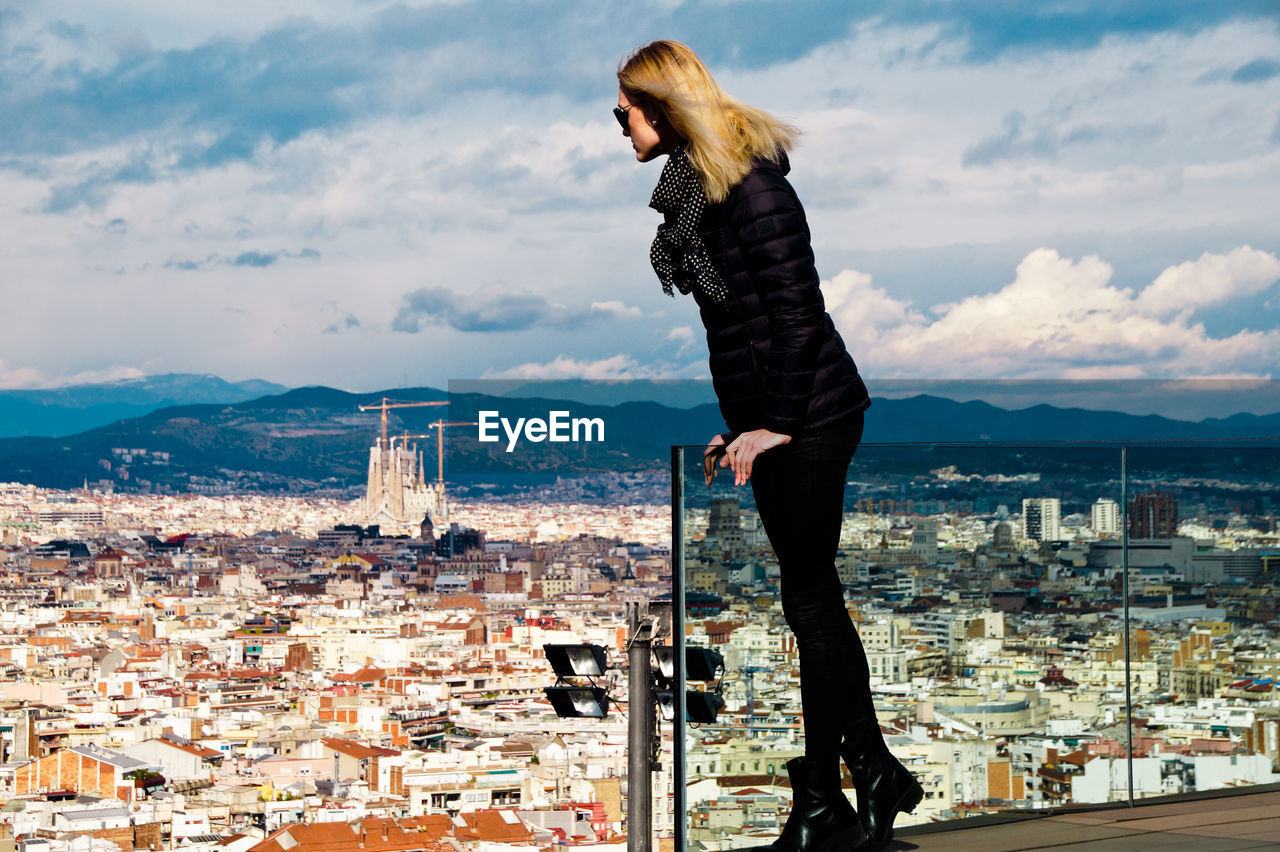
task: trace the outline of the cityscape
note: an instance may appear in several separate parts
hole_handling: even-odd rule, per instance
[[[1280,656],[1274,592],[1280,566],[1275,515],[1277,477],[1274,451],[1194,447],[1181,450],[1183,469],[1128,479],[1139,490],[1121,513],[1119,466],[1107,471],[1104,459],[1119,461],[1119,448],[1067,448],[1079,464],[1063,466],[1063,448],[998,447],[1017,468],[1000,473],[968,473],[986,468],[990,447],[946,448],[953,462],[927,472],[888,472],[903,455],[933,447],[861,447],[855,461],[838,565],[848,606],[867,651],[880,722],[893,753],[919,777],[926,793],[915,813],[899,815],[899,826],[1002,812],[1094,804],[1279,782],[1280,707],[1274,690]],[[726,701],[715,723],[696,726],[686,738],[689,841],[724,849],[767,844],[785,822],[788,791],[779,776],[786,760],[803,753],[794,642],[785,627],[777,592],[777,571],[755,513],[729,488],[714,488],[704,508],[689,511],[684,575],[688,584],[686,634],[690,644],[724,651],[724,683],[711,685]],[[701,470],[688,470],[689,490],[701,491]],[[1126,566],[1130,627],[1125,621]]]
[[[777,600],[777,568],[747,491],[686,476],[677,543],[665,472],[575,478],[489,500],[453,497],[423,476],[421,457],[395,454],[377,437],[365,496],[351,501],[324,497],[171,495],[0,485],[2,543],[0,831],[32,848],[254,850],[341,848],[487,850],[575,846],[626,848],[628,823],[628,712],[635,707],[625,677],[628,604],[662,606],[681,572],[685,642],[723,655],[720,678],[688,688],[718,694],[717,713],[678,732],[663,722],[652,780],[654,848],[670,848],[678,817],[674,784],[683,783],[687,842],[712,850],[764,845],[777,835],[791,804],[783,764],[802,752],[798,657]],[[1108,448],[1079,448],[1078,466],[1063,465],[1061,450],[1005,452],[1019,467],[990,474],[990,448],[948,448],[950,463],[923,473],[901,462],[923,447],[864,446],[855,461],[837,568],[869,658],[881,726],[893,751],[925,784],[924,802],[899,825],[1279,782],[1280,739],[1277,504],[1274,451],[1193,448],[1182,455],[1185,469],[1126,480],[1137,492],[1122,506]],[[543,648],[550,644],[601,646],[610,662],[602,681],[612,705],[605,718],[559,718],[545,689],[557,682]],[[683,765],[673,764],[674,736],[684,736]]]
[[[761,852],[1280,849],[1280,2],[1117,0],[1060,3],[506,0],[238,0],[203,4],[0,0],[0,768],[0,852]],[[869,400],[846,480],[835,569],[841,589],[816,584],[808,649],[843,647],[842,602],[868,656],[872,700],[886,756],[852,668],[857,706],[843,717],[844,676],[806,673],[783,607],[783,577],[744,472],[702,468],[713,435],[746,447],[851,438]],[[793,542],[836,522],[834,475],[817,496],[784,489]]]

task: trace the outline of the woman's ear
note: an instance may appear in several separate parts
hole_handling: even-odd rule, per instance
[[[658,134],[661,144],[660,148],[662,153],[672,153],[684,140],[683,136],[676,129],[665,112],[659,107],[655,107],[654,114],[650,117],[650,124]]]

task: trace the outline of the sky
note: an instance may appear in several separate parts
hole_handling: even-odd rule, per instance
[[[613,116],[618,60],[652,38],[679,38],[699,52],[727,91],[802,128],[790,176],[807,211],[827,305],[862,372],[873,382],[953,380],[1280,379],[1280,6],[1272,0],[1155,2],[889,2],[721,0],[717,2],[240,0],[194,5],[155,0],[0,0],[0,388],[40,387],[178,371],[365,390],[473,379],[694,379],[708,376],[701,326],[691,298],[666,298],[647,260],[658,215],[646,206],[661,165],[637,163]]]

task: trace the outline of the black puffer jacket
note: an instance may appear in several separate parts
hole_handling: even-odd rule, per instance
[[[713,383],[726,424],[734,434],[762,427],[795,437],[850,422],[870,404],[867,389],[824,307],[804,210],[785,175],[789,168],[785,157],[780,164],[761,160],[722,202],[706,207],[700,230],[709,254],[733,296],[724,304],[714,303],[694,290],[707,334]]]

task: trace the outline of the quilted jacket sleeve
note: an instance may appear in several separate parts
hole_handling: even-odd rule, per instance
[[[769,324],[771,341],[765,372],[765,414],[771,431],[793,435],[803,426],[813,388],[826,317],[810,241],[810,234],[805,215],[793,188],[780,171],[766,166],[754,169],[737,188],[730,223],[736,235],[754,289],[761,299]]]

